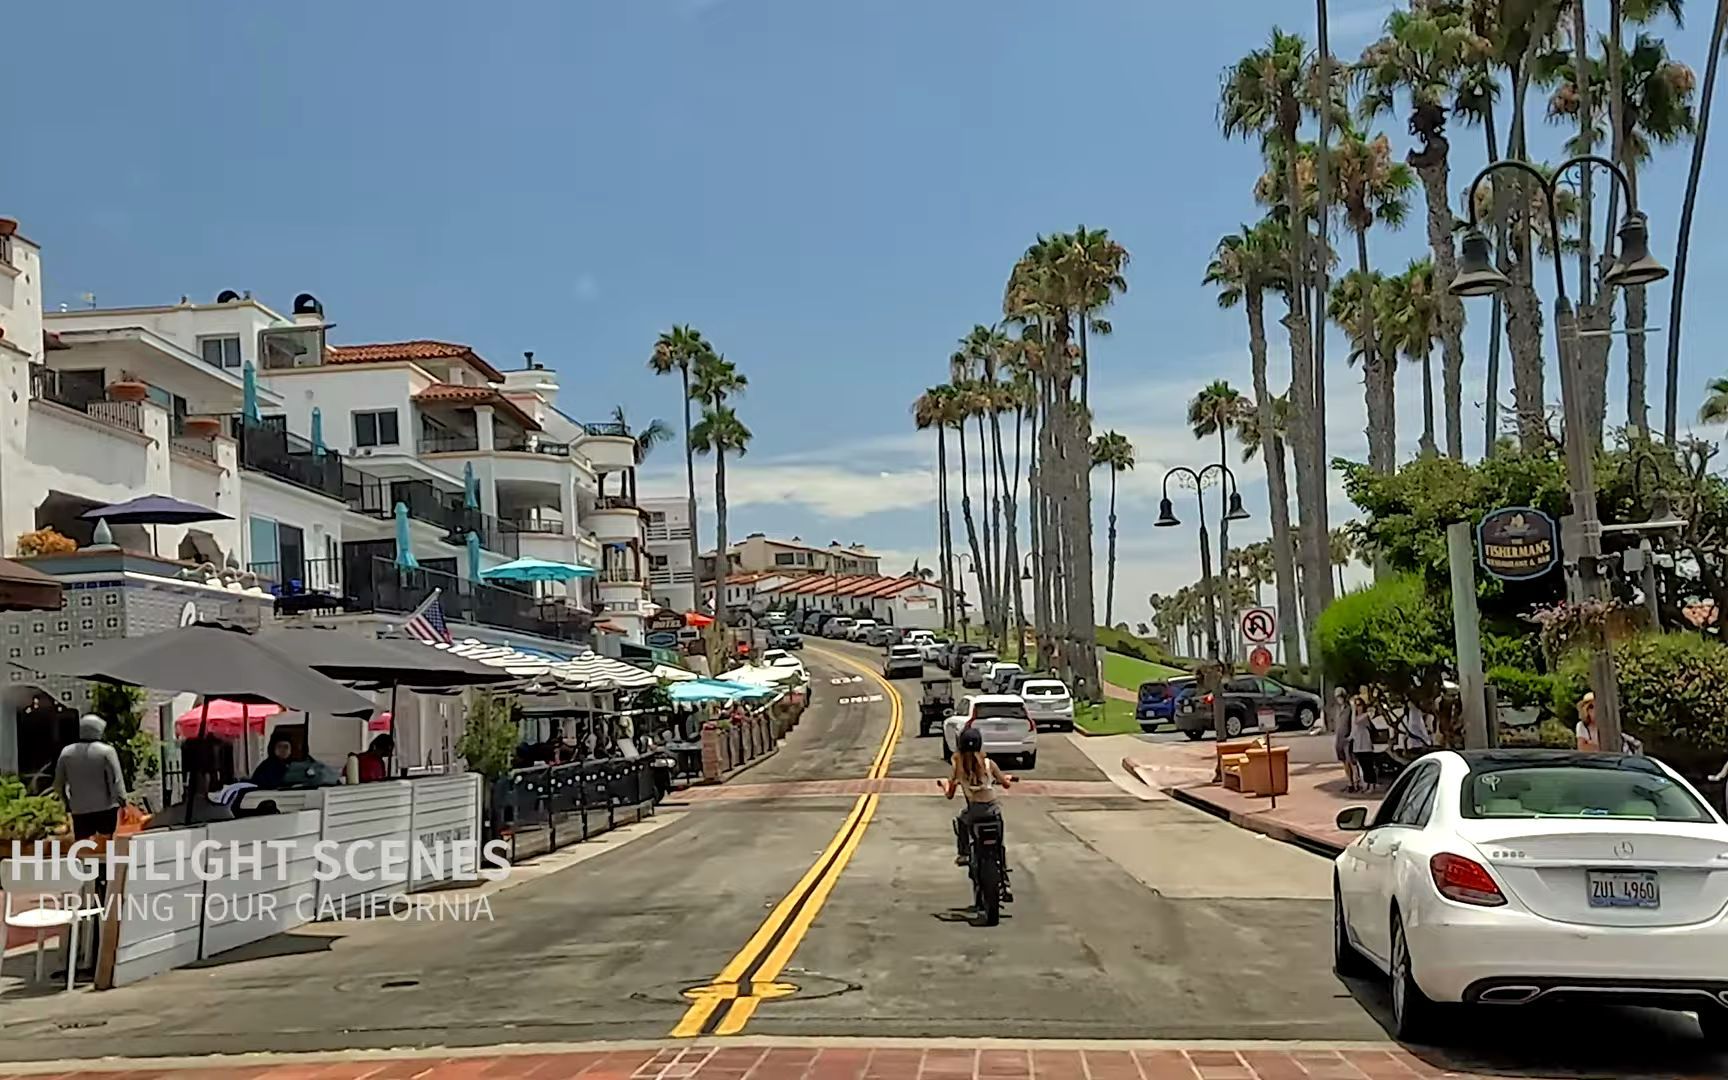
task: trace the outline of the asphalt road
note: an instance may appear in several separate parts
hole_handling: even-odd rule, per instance
[[[535,872],[490,897],[491,922],[399,922],[383,919],[317,925],[96,998],[8,989],[0,1003],[8,1059],[40,1059],[663,1038],[680,1026],[710,1034],[733,1018],[743,1033],[824,1036],[986,1036],[1169,1039],[1383,1039],[1384,992],[1375,984],[1343,985],[1329,972],[1329,866],[1323,859],[1242,831],[1178,803],[1117,792],[1068,736],[1046,735],[1032,779],[1076,781],[1063,796],[1008,795],[1005,810],[1016,900],[998,928],[972,927],[959,907],[970,899],[964,872],[952,864],[950,814],[934,783],[946,773],[936,738],[916,737],[916,683],[905,679],[904,723],[886,761],[883,742],[894,721],[893,693],[871,677],[835,686],[830,680],[878,664],[876,651],[816,642],[804,654],[813,672],[814,703],[779,752],[733,781],[747,797],[692,798],[651,820],[553,857],[576,865]],[[1521,1014],[1515,1025],[1479,1024],[1467,1050],[1509,1071],[1602,1042],[1593,1067],[1633,1050],[1646,1068],[1664,1039],[1687,1039],[1688,1025],[1629,1011],[1613,1014],[1613,1032]],[[875,772],[882,794],[778,794],[764,785],[804,781],[859,781]],[[838,698],[877,695],[883,700],[839,705]],[[13,958],[6,973],[21,974],[29,958]]]

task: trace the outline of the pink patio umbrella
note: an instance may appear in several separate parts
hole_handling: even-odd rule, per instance
[[[206,732],[228,739],[239,739],[243,731],[249,730],[254,734],[264,734],[266,718],[285,712],[282,707],[272,704],[249,704],[226,699],[212,698],[202,706],[196,706],[179,715],[175,721],[175,731],[178,738],[187,739],[195,737],[199,734],[201,722],[207,717]]]

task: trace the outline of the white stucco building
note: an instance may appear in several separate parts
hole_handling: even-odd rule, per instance
[[[645,518],[646,538],[650,569],[650,591],[655,604],[681,612],[696,610],[696,577],[692,561],[691,532],[692,528],[687,497],[644,498],[641,503]]]

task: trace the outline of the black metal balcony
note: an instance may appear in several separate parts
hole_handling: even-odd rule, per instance
[[[418,453],[476,452],[479,448],[478,434],[446,431],[423,431],[417,443]]]
[[[238,416],[230,418],[230,429],[234,431],[239,444],[239,458],[243,468],[259,472],[339,501],[345,499],[345,476],[357,474],[344,466],[341,454],[326,447],[316,447],[308,440],[287,431],[285,417],[273,416],[249,422]]]
[[[413,611],[438,588],[445,620],[507,629],[562,641],[585,642],[588,638],[594,615],[578,611],[561,600],[542,601],[525,592],[497,585],[468,581],[457,576],[432,569],[401,570],[391,559],[371,558],[361,567],[351,566],[347,590],[357,610],[407,614]]]
[[[525,434],[505,433],[495,440],[495,450],[502,451],[533,453],[555,457],[570,457],[571,450],[568,444],[546,441]]]
[[[350,471],[344,483],[348,505],[356,512],[379,518],[392,518],[396,503],[403,503],[410,517],[430,524],[444,531],[444,542],[464,547],[468,532],[476,533],[484,549],[514,558],[520,555],[519,532],[504,528],[496,517],[464,506],[462,493],[443,490],[424,480],[387,480]]]
[[[604,422],[585,422],[581,424],[587,435],[599,436],[633,437],[627,424],[616,421],[606,421]]]
[[[499,523],[505,531],[543,535],[565,535],[565,525],[561,520],[546,518],[502,518]]]

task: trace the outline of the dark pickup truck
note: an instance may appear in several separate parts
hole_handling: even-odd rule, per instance
[[[1227,678],[1223,690],[1226,738],[1237,738],[1245,731],[1262,729],[1264,716],[1269,713],[1275,729],[1311,727],[1321,714],[1321,700],[1316,694],[1286,686],[1270,678],[1246,675]],[[1192,692],[1180,696],[1176,706],[1175,725],[1191,740],[1199,740],[1206,732],[1214,730],[1214,699],[1211,693]]]

